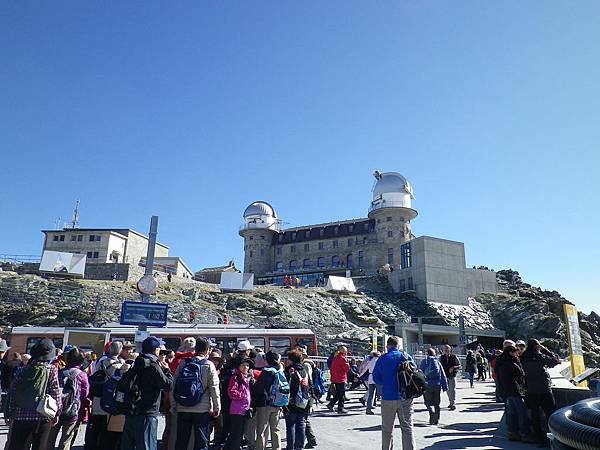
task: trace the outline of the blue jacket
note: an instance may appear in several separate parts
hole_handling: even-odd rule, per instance
[[[373,372],[373,379],[376,384],[382,385],[382,400],[400,400],[404,399],[404,393],[399,393],[398,378],[397,372],[400,364],[407,360],[413,361],[411,357],[406,353],[401,352],[396,348],[394,347],[378,359]]]
[[[447,383],[447,378],[442,367],[440,363],[435,356],[427,356],[421,363],[419,368],[425,375],[428,386],[441,386],[444,391],[446,391],[448,386]]]

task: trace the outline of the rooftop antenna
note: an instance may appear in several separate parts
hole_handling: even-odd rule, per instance
[[[55,221],[54,226],[56,230],[59,230],[61,225],[62,219],[63,218],[59,216]]]
[[[79,209],[80,201],[79,198],[76,202],[75,209],[74,208],[71,224],[71,228],[73,229],[78,228],[79,224]]]

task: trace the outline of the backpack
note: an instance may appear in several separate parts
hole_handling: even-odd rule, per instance
[[[135,368],[131,368],[121,376],[114,391],[114,401],[115,409],[119,414],[132,415],[134,412],[137,405],[141,400],[141,389],[138,382],[138,378],[139,372]]]
[[[202,366],[208,366],[207,359],[199,360],[191,358],[186,360],[185,364],[182,368],[175,382],[173,393],[175,401],[180,405],[188,407],[195,406],[200,402],[205,391],[205,387],[202,382]]]
[[[325,378],[322,370],[317,367],[313,368],[312,380],[313,378],[313,394],[316,399],[320,399],[326,392],[325,382]]]
[[[427,385],[425,376],[422,372],[418,371],[412,362],[407,360],[399,364],[397,374],[398,380],[399,392],[403,394],[405,399],[413,399],[422,396]]]
[[[106,367],[104,367],[104,361],[107,361],[107,359],[99,360],[100,368],[95,371],[89,378],[89,398],[98,397],[102,397],[103,393],[103,388],[104,384],[107,380],[109,378],[106,372],[108,368],[115,364],[114,360]]]
[[[60,419],[67,422],[77,418],[79,415],[79,411],[81,406],[80,391],[80,387],[78,379],[78,376],[81,371],[75,367],[71,369],[63,369],[62,374],[62,396],[61,394],[62,406]]]
[[[275,377],[270,389],[268,400],[268,404],[272,406],[281,407],[288,406],[290,398],[290,388],[289,384],[282,371],[278,370],[274,368],[265,368],[264,370],[274,373]]]
[[[115,415],[119,414],[119,408],[118,408],[115,400],[117,388],[122,377],[120,370],[116,370],[113,376],[108,379],[103,385],[102,395],[100,399],[100,405],[101,409],[111,415]]]
[[[295,371],[292,375],[297,377],[299,382],[298,389],[296,395],[293,400],[293,404],[297,407],[301,409],[306,409],[309,404],[310,399],[309,386],[309,379],[308,374],[305,374],[304,377],[301,376],[299,371]]]
[[[44,364],[33,364],[27,366],[20,372],[18,381],[16,384],[14,392],[14,402],[15,406],[21,409],[36,410],[40,400],[45,394],[45,388],[49,375],[48,366]]]

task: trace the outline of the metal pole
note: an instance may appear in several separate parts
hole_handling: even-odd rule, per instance
[[[152,216],[151,219],[146,260],[145,275],[153,276],[153,270],[155,249],[157,236],[158,220],[158,216]],[[150,296],[142,293],[142,303],[150,303]],[[137,327],[141,331],[146,331],[147,327],[145,325],[141,325]]]
[[[421,350],[424,343],[423,326],[423,317],[418,317],[418,340],[419,350]]]
[[[98,294],[97,293],[95,305],[94,324],[95,327],[99,327],[100,305],[100,295]]]

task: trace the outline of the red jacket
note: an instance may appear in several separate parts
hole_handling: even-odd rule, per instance
[[[191,358],[195,356],[195,352],[176,352],[175,355],[174,359],[169,364],[169,368],[172,374],[175,374],[181,362],[186,359]]]
[[[333,359],[332,364],[330,371],[330,377],[332,383],[347,383],[347,374],[350,368],[350,364],[345,356],[341,354],[337,354]]]

